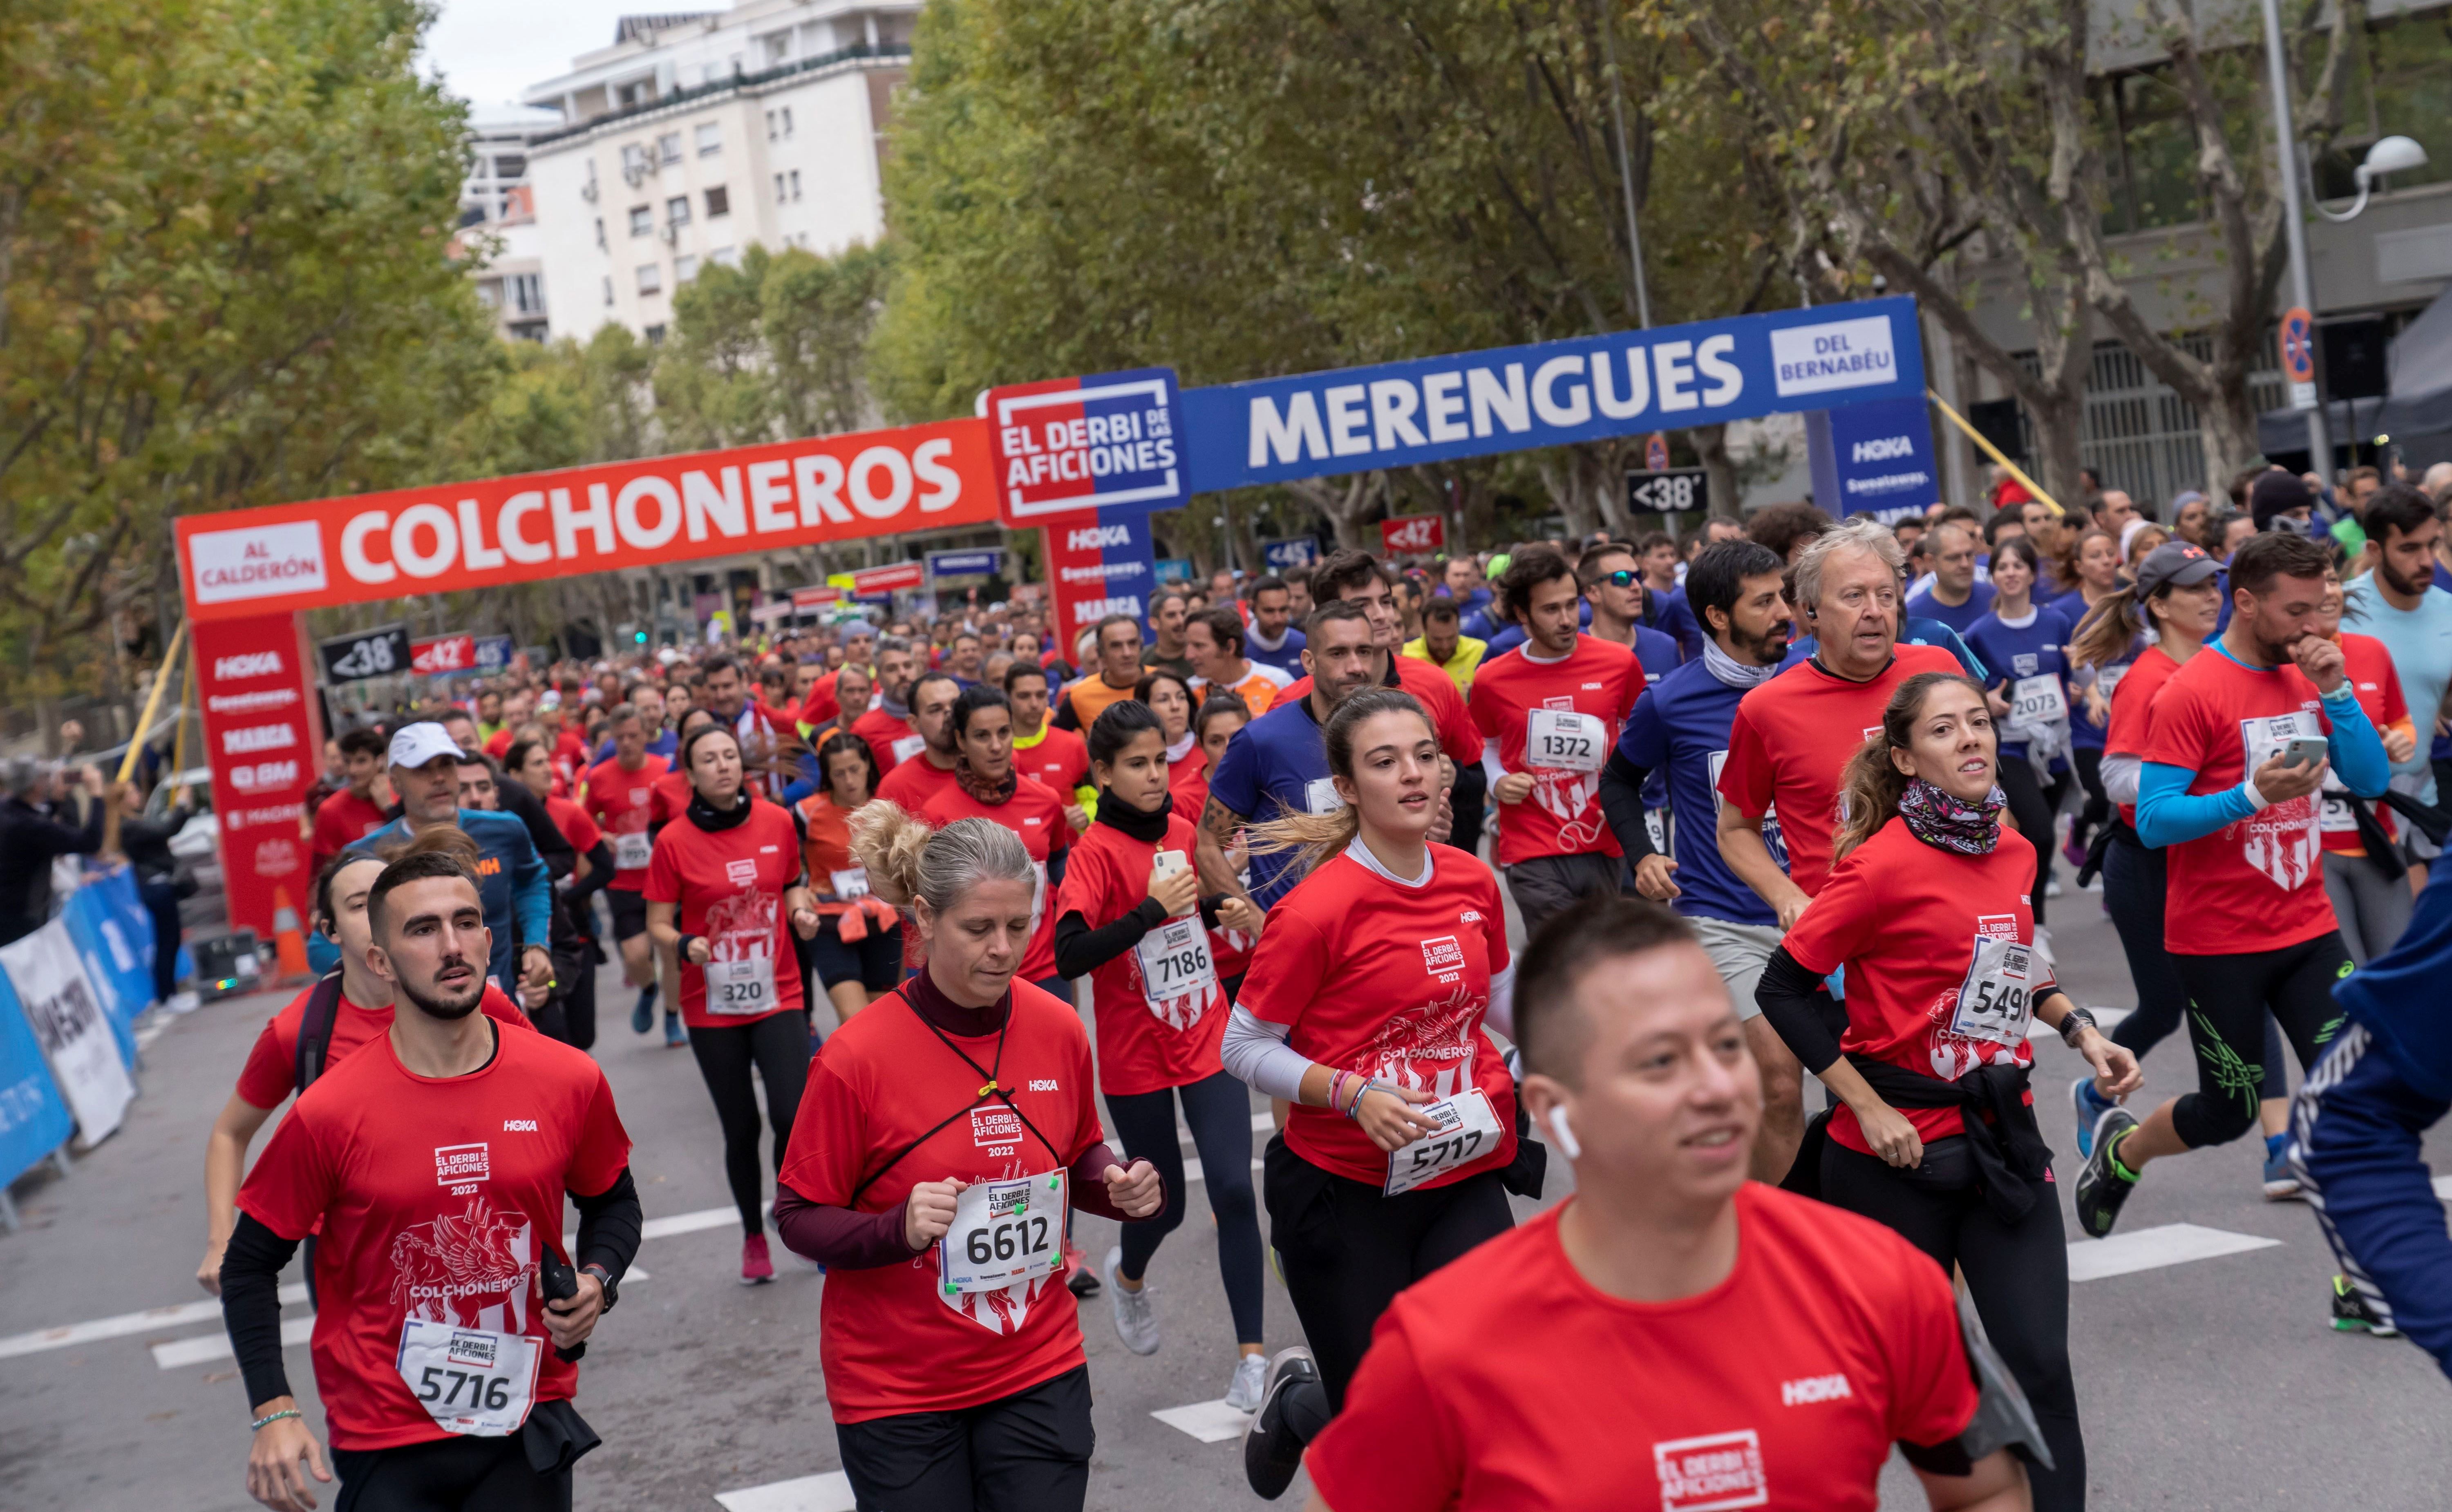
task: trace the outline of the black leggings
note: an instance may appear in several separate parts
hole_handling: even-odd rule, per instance
[[[2027,1399],[2056,1463],[2052,1471],[2027,1464],[2036,1512],[2058,1512],[2086,1506],[2086,1461],[2067,1347],[2067,1251],[2058,1193],[2051,1186],[2039,1186],[2033,1206],[2016,1226],[2003,1224],[1984,1196],[1964,1136],[1928,1143],[1919,1168],[1903,1170],[1830,1140],[1823,1147],[1823,1199],[1890,1227],[1948,1270],[1958,1266],[1990,1343]]]
[[[504,1437],[457,1436],[380,1450],[331,1450],[332,1467],[341,1483],[334,1512],[568,1512],[572,1505],[572,1476],[568,1470],[540,1476],[528,1463],[523,1430]]]
[[[2121,938],[2138,998],[2138,1008],[2110,1031],[2109,1037],[2142,1061],[2153,1047],[2179,1028],[2187,994],[2174,957],[2165,949],[2166,868],[2165,851],[2139,846],[2131,832],[2122,832],[2107,844],[2103,864],[2104,900]],[[2289,1095],[2280,1033],[2268,1012],[2265,1024],[2260,1099],[2280,1099]]]
[[[2343,1022],[2331,993],[2336,983],[2353,970],[2345,946],[2338,930],[2281,950],[2220,955],[2173,955],[2188,997],[2187,1030],[2198,1059],[2199,1089],[2179,1098],[2173,1115],[2175,1133],[2191,1149],[2228,1142],[2254,1127],[2260,1097],[2286,1094],[2286,1075],[2271,1076],[2281,1060],[2260,1022],[2269,1012],[2289,1041],[2304,1071],[2311,1070]]]
[[[1122,1224],[1120,1272],[1127,1278],[1140,1280],[1163,1239],[1181,1224],[1187,1206],[1181,1146],[1176,1131],[1175,1106],[1178,1097],[1202,1167],[1208,1201],[1216,1221],[1219,1266],[1238,1343],[1262,1344],[1263,1257],[1251,1168],[1252,1150],[1251,1102],[1247,1085],[1223,1071],[1179,1088],[1135,1094],[1106,1093],[1111,1127],[1129,1158],[1148,1159],[1163,1182],[1166,1205],[1156,1218]]]
[[[2073,820],[2071,835],[2074,843],[2081,851],[2088,847],[2095,833],[2111,816],[2112,807],[2101,780],[2100,771],[2104,751],[2101,747],[2079,746],[2071,750],[2070,760],[2085,795],[2083,806]]]
[[[689,1029],[688,1041],[716,1107],[723,1135],[726,1176],[748,1236],[763,1233],[764,1198],[759,1149],[760,1129],[758,1104],[751,1072],[753,1065],[765,1085],[767,1114],[774,1135],[774,1162],[780,1174],[810,1061],[808,1017],[800,1011],[774,1012],[744,1025]]]
[[[1280,1254],[1283,1280],[1321,1374],[1326,1392],[1324,1417],[1338,1410],[1378,1320],[1398,1292],[1482,1243],[1513,1227],[1513,1212],[1495,1170],[1480,1172],[1450,1185],[1383,1196],[1378,1188],[1329,1173],[1290,1150],[1280,1132],[1266,1146],[1264,1179],[1272,1243]]]
[[[860,1512],[1078,1512],[1085,1503],[1088,1467],[1096,1443],[1086,1364],[1011,1396],[958,1410],[915,1412],[835,1424],[840,1460]]]
[[[2048,789],[2040,784],[2033,765],[2024,757],[2003,757],[1998,764],[1998,780],[2019,832],[2033,844],[2036,854],[2036,873],[2030,894],[2033,922],[2039,926],[2045,924],[2046,897],[2054,854],[2054,817],[2073,780],[2066,771],[2053,777]]]

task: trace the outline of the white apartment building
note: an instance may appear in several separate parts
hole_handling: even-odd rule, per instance
[[[896,92],[905,78],[918,0],[742,0],[726,11],[624,17],[611,46],[575,58],[572,71],[524,91],[524,104],[557,110],[563,124],[528,134],[525,167],[533,196],[544,301],[556,334],[584,339],[606,322],[619,322],[645,339],[660,340],[670,321],[674,291],[709,263],[732,263],[751,245],[831,252],[882,237],[880,152]]]
[[[543,240],[526,177],[529,134],[560,126],[560,116],[549,111],[495,108],[473,114],[453,256],[465,256],[480,233],[494,240],[492,254],[472,273],[480,300],[495,312],[499,331],[507,338],[544,342],[551,333],[544,289]]]

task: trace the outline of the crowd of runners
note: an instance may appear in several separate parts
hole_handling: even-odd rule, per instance
[[[2452,953],[2439,779],[2452,783],[2452,597],[2442,495],[2361,470],[2340,488],[2273,470],[2153,514],[2112,490],[2066,510],[2015,495],[1890,523],[1787,506],[1676,539],[1550,540],[1413,566],[1345,549],[1284,577],[1216,577],[1058,643],[1026,602],[840,621],[739,645],[521,671],[339,736],[313,822],[319,979],[267,1023],[208,1140],[203,1285],[222,1298],[253,1423],[247,1485],[267,1506],[381,1512],[565,1508],[592,1433],[575,1406],[581,1358],[615,1306],[643,1224],[623,1125],[589,1047],[621,1028],[691,1052],[717,1111],[747,1286],[773,1279],[772,1239],[826,1272],[816,1326],[840,1463],[862,1508],[1081,1508],[1094,1447],[1080,1296],[1137,1355],[1166,1344],[1149,1277],[1189,1210],[1183,1139],[1198,1155],[1235,1353],[1183,1366],[1248,1418],[1241,1469],[1272,1500],[1308,1466],[1314,1506],[1355,1512],[1457,1506],[1869,1507],[1894,1444],[1936,1508],[2085,1505],[2087,1451],[2069,1356],[2065,1189],[2083,1235],[2111,1234],[2154,1163],[2263,1133],[2239,1180],[2314,1208],[2343,1272],[2309,1322],[2412,1339],[2452,1368],[2452,1246],[2418,1143],[2452,1099],[2452,1034],[2427,990]],[[2135,1008],[2108,1025],[2061,989],[2047,905],[2108,913],[2126,954]],[[278,1277],[304,1246],[323,1424],[301,1413],[282,1360]],[[2078,1149],[2052,1150],[2034,1116],[2034,1033],[2075,1050]],[[2139,1061],[2180,1030],[2196,1088],[2146,1107]],[[1264,1276],[1275,1268],[1306,1344],[1267,1352]],[[1073,1243],[1075,1210],[1121,1225],[1103,1258]],[[599,1023],[599,968],[626,996]]]

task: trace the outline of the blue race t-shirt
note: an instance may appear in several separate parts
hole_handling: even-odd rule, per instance
[[[1993,613],[1980,618],[1967,633],[1968,642],[1993,673],[1987,685],[1999,689],[2015,703],[2017,684],[2028,678],[2049,677],[2059,684],[2061,705],[2065,711],[2069,702],[2063,648],[2070,637],[2069,621],[2058,611],[2048,607],[2030,608],[2022,624],[2009,625]],[[2026,759],[2027,741],[2010,738],[2006,722],[1998,749],[2002,759]]]
[[[1964,604],[1953,606],[1940,601],[1930,587],[1909,597],[1905,607],[1907,615],[1939,620],[1963,637],[1976,620],[1988,613],[1996,592],[1988,581],[1978,580],[1971,585],[1968,598]]]
[[[1247,659],[1283,671],[1297,681],[1307,675],[1301,663],[1301,654],[1308,642],[1302,631],[1290,625],[1285,633],[1283,643],[1274,650],[1262,645],[1248,628],[1244,644],[1244,654]]]
[[[1322,734],[1307,697],[1276,707],[1234,734],[1210,782],[1210,797],[1256,823],[1286,814],[1328,813],[1343,805],[1334,789]],[[1284,875],[1296,858],[1295,853],[1252,855],[1249,866],[1251,896],[1264,910],[1291,888],[1296,879]]]
[[[1653,684],[1636,700],[1616,748],[1629,762],[1667,779],[1669,807],[1674,825],[1675,881],[1682,893],[1672,903],[1678,913],[1752,925],[1777,926],[1777,913],[1729,869],[1716,847],[1717,780],[1728,751],[1733,715],[1746,691],[1720,683],[1700,658],[1683,664]],[[1790,863],[1774,815],[1767,815],[1762,833],[1771,857],[1785,870]],[[1646,781],[1645,803],[1652,804],[1651,781]]]
[[[2344,590],[2343,629],[2372,637],[2384,643],[2415,725],[2430,735],[2432,713],[2440,708],[2452,677],[2452,592],[2445,591],[2443,568],[2437,566],[2437,581],[2422,594],[2417,608],[2406,612],[2391,606],[2377,590],[2371,574],[2355,579]],[[2433,739],[2427,756],[2394,765],[2395,776],[2418,775],[2424,781],[2416,796],[2430,805],[2439,801],[2428,757],[2439,752],[2452,755],[2452,740]]]
[[[478,887],[490,944],[487,975],[516,1001],[519,990],[518,952],[526,945],[549,946],[551,879],[524,820],[509,812],[460,809],[456,823],[479,848]],[[386,846],[411,838],[405,817],[396,819],[343,848],[348,854],[380,854]]]
[[[1646,587],[1644,626],[1672,638],[1678,648],[1680,660],[1699,658],[1702,653],[1703,633],[1681,585],[1663,592]]]
[[[2084,695],[2074,687],[2068,689],[2072,746],[2077,749],[2103,750],[2106,729],[2090,718]],[[2083,588],[2078,588],[2047,601],[2044,606],[2061,613],[2069,624],[2071,640],[2089,608],[2085,599]],[[2126,660],[2114,665],[2125,669]]]

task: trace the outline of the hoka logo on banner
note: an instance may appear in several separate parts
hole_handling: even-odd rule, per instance
[[[1858,462],[1886,461],[1915,455],[1916,447],[1911,437],[1902,435],[1856,442],[1851,451],[1851,461]]]
[[[1132,533],[1128,526],[1118,524],[1077,529],[1068,532],[1068,548],[1074,550],[1101,550],[1111,547],[1129,547],[1132,543]]]

